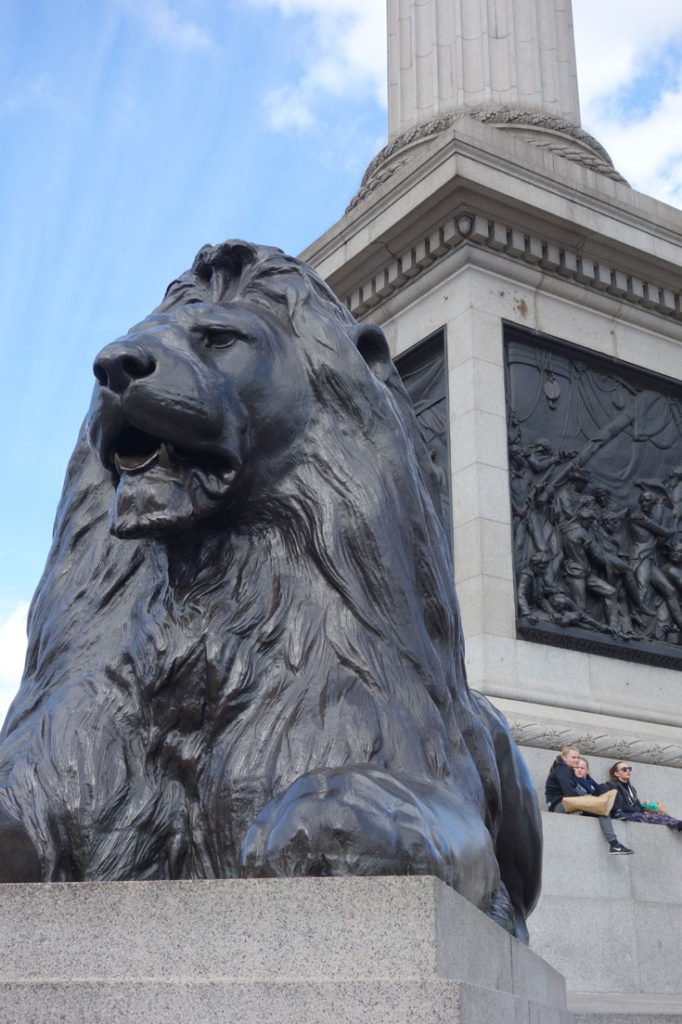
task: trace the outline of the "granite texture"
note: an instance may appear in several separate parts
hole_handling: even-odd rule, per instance
[[[0,886],[0,930],[6,954],[0,963],[0,1022],[73,1022],[166,1021],[249,1024],[257,1021],[342,1022],[484,1024],[570,1023],[562,976],[446,886],[431,877],[182,882],[151,882],[15,885]]]

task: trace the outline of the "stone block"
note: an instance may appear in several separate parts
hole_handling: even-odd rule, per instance
[[[559,246],[552,242],[545,244],[541,265],[545,268],[554,272],[558,271],[561,265],[561,256]]]
[[[608,999],[608,1016],[604,1012],[605,996],[582,993],[574,993],[569,998],[569,1004],[575,1012],[575,1024],[682,1024],[682,1004],[679,995],[645,993],[641,995],[610,993]]]
[[[618,337],[617,357],[626,361],[672,377],[676,379],[680,378],[680,352],[678,344],[643,331],[622,332]]]
[[[494,413],[484,412],[473,409],[461,416],[453,416],[450,423],[450,440],[453,472],[457,472],[474,463],[481,463],[507,470],[507,442],[506,423],[502,417]]]
[[[463,283],[456,296],[457,307],[466,302],[467,309],[459,309],[457,313],[449,318],[447,324],[448,350],[448,364],[451,370],[463,362],[474,357],[503,367],[502,331],[499,317],[488,312],[493,298],[490,280],[475,273],[466,272],[466,288]]]
[[[603,713],[617,715],[626,712],[649,720],[653,712],[662,722],[669,721],[671,725],[682,725],[682,710],[679,697],[679,681],[676,672],[654,669],[634,663],[592,655],[588,659],[591,693],[602,709]]]
[[[477,417],[474,409],[456,418],[452,416],[450,422],[450,436],[451,470],[452,474],[457,474],[466,469],[475,465],[478,460],[477,431]]]
[[[627,275],[618,270],[613,270],[611,273],[611,283],[609,289],[611,293],[620,297],[626,295],[628,287],[627,280]]]
[[[543,249],[542,242],[536,235],[531,235],[527,237],[527,243],[523,258],[528,262],[535,264],[541,263],[543,256]]]
[[[569,701],[574,702],[582,697],[584,701],[590,700],[589,677],[587,659],[581,653],[545,645],[518,640],[517,645],[516,678],[527,693],[527,700],[547,701],[550,705]]]
[[[452,518],[455,525],[465,522],[472,518],[481,517],[508,524],[510,523],[510,511],[508,491],[508,477],[506,469],[478,463],[452,475]]]
[[[454,531],[454,548],[456,572],[456,580],[458,585],[466,579],[478,574],[513,581],[513,571],[511,559],[509,537],[509,527],[505,524],[496,523],[489,520],[477,519],[456,527]]]
[[[497,636],[514,638],[514,617],[513,586],[512,582],[484,576],[475,576],[461,582],[457,581],[463,627],[466,636],[481,634],[487,628]],[[455,562],[455,569],[457,574],[457,566]]]
[[[462,363],[450,370],[448,383],[451,409],[455,419],[473,410],[493,413],[502,419],[505,408],[503,368],[482,359],[474,358]]]
[[[471,635],[465,632],[467,668],[471,683],[484,692],[497,692],[504,689],[509,682],[516,684],[517,676],[517,664],[518,642],[511,638],[488,634],[482,635]]]
[[[541,900],[530,920],[531,947],[537,950],[544,959],[566,974],[568,991],[617,992],[638,992],[640,975],[636,945],[633,939],[635,924],[632,904],[627,900],[615,900],[604,897],[579,900],[574,897],[557,896]],[[610,858],[619,864],[630,857],[619,856]],[[574,844],[574,856],[580,847]],[[614,957],[605,954],[613,949]]]
[[[675,993],[679,999],[679,1009],[682,1016],[682,982],[679,969],[679,958],[682,939],[682,904],[671,892],[665,903],[642,902],[633,899],[633,940],[640,968],[638,991],[654,993]],[[647,860],[653,870],[662,870],[664,866],[655,860]],[[677,869],[679,873],[680,853],[677,854]],[[641,828],[655,828],[642,825]]]
[[[475,388],[475,369],[476,361],[471,358],[451,368],[448,374],[448,390],[451,419],[456,420],[476,409]]]
[[[596,819],[582,816],[543,813],[544,851],[543,898],[571,898],[587,901],[600,898],[606,891],[613,900],[628,900],[633,886],[631,872],[635,869],[634,856],[614,856],[608,853],[609,848]],[[616,833],[624,844],[630,846],[625,837],[629,824],[614,822]],[[576,846],[582,852],[579,858],[574,855]],[[544,791],[541,806],[545,808]],[[547,765],[548,770],[553,758],[549,758]]]
[[[525,997],[532,1002],[539,1002],[544,1006],[560,1008],[565,988],[564,976],[554,969],[546,970],[544,960],[536,954],[517,943],[512,943],[512,970],[513,990],[516,995]],[[543,990],[540,996],[537,989],[540,982],[543,986]]]
[[[543,892],[529,923],[532,949],[566,975],[570,1007],[576,1010],[576,1023],[622,1024],[631,1019],[641,1024],[662,1021],[670,1024],[682,1017],[682,986],[678,966],[682,935],[682,896],[678,883],[682,838],[661,826],[616,822],[616,829],[623,842],[635,851],[631,856],[611,856],[596,821],[581,817],[543,813],[544,848],[543,859]]]
[[[515,228],[508,231],[508,241],[506,249],[507,253],[514,257],[522,257],[526,250],[524,233]]]
[[[564,276],[571,277],[577,274],[578,270],[578,258],[576,254],[567,248],[566,250],[562,250],[561,257],[561,263],[559,272]]]
[[[565,1021],[565,991],[551,968],[445,885],[431,877],[409,878],[339,878],[242,881],[93,883],[2,886],[0,890],[0,927],[6,952],[0,965],[0,1021],[46,1024],[59,1020],[92,1024],[175,1020],[190,1024],[261,1024],[265,1021],[356,1024],[517,1024],[520,1019]],[[516,1011],[525,1004],[525,1019]]]

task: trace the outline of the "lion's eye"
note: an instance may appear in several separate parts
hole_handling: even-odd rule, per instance
[[[206,330],[204,334],[204,342],[207,347],[213,349],[224,349],[230,347],[239,341],[244,340],[244,335],[237,330],[224,328],[212,328]]]

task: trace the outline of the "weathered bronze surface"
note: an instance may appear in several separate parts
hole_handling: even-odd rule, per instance
[[[676,382],[509,325],[506,329],[506,392],[518,631],[526,638],[666,666],[682,664],[682,389]]]
[[[356,323],[311,269],[275,249],[233,242],[201,250],[191,269],[171,284],[158,310],[98,354],[91,408],[67,473],[51,554],[31,610],[27,671],[0,738],[0,869],[3,880],[140,879],[427,873],[446,881],[501,924],[524,938],[524,919],[537,898],[540,870],[539,819],[531,784],[502,716],[466,686],[460,623],[444,529],[437,475],[380,328]]]

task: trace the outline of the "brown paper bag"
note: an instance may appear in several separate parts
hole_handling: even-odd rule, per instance
[[[609,816],[613,807],[617,793],[616,789],[612,789],[598,796],[586,795],[571,797],[562,797],[562,803],[566,813],[586,812],[590,814],[601,816]]]

